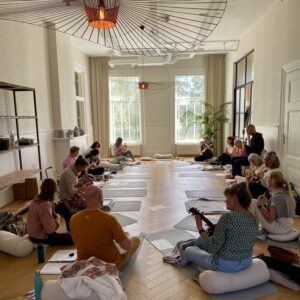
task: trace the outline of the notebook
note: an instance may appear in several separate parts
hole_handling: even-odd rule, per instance
[[[59,263],[68,262],[74,262],[77,258],[77,250],[73,249],[74,250],[60,250],[56,251],[48,261],[49,263],[53,263],[55,262]]]

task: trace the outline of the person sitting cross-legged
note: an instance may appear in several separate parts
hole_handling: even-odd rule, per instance
[[[73,215],[70,222],[70,229],[73,240],[78,252],[78,260],[84,260],[94,256],[106,262],[116,264],[117,268],[120,269],[125,266],[125,265],[138,248],[140,244],[140,239],[137,237],[130,237],[129,234],[125,233],[120,225],[114,216],[101,210],[103,203],[103,198],[102,189],[92,185],[86,188],[85,195],[87,208]],[[116,245],[117,242],[122,248],[127,251],[123,254],[120,254]]]
[[[219,221],[216,225],[213,235],[208,236],[207,232],[203,229],[201,217],[199,215],[195,215],[196,224],[199,231],[200,237],[195,240],[194,245],[186,248],[185,253],[186,259],[194,263],[201,268],[214,270],[224,272],[238,272],[250,266],[252,262],[252,252],[257,233],[257,227],[255,219],[247,210],[251,202],[251,197],[245,181],[231,186],[225,189],[224,193],[226,197],[226,208],[231,211],[222,215]]]

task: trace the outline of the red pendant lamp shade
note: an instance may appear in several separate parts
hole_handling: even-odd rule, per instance
[[[140,90],[147,90],[149,85],[149,82],[147,82],[141,81],[143,82],[138,82],[138,86]]]
[[[113,28],[116,24],[119,10],[120,2],[119,0],[107,0],[91,1],[85,0],[87,1],[84,1],[85,10],[89,25],[95,28],[106,29]]]

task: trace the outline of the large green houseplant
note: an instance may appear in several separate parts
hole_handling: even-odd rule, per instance
[[[199,131],[199,139],[204,138],[202,137],[207,136],[211,139],[215,139],[218,135],[218,133],[221,129],[223,124],[227,123],[230,120],[227,116],[227,108],[232,102],[226,102],[216,107],[204,101],[200,104],[204,107],[203,108],[201,113],[195,113],[191,111],[187,111],[182,117],[187,118],[188,122],[186,126],[186,132],[194,124],[198,125]]]

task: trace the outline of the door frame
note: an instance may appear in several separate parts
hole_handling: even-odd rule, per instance
[[[284,153],[284,148],[286,144],[286,140],[284,144],[283,142],[284,134],[285,111],[285,86],[287,74],[294,71],[298,69],[300,69],[300,59],[298,59],[282,67],[281,73],[282,73],[281,77],[281,81],[280,112],[280,120],[278,134],[278,140],[279,144],[278,148],[281,165],[283,165],[284,159],[283,155]],[[286,176],[285,171],[286,170],[281,170],[285,173],[282,175]]]

